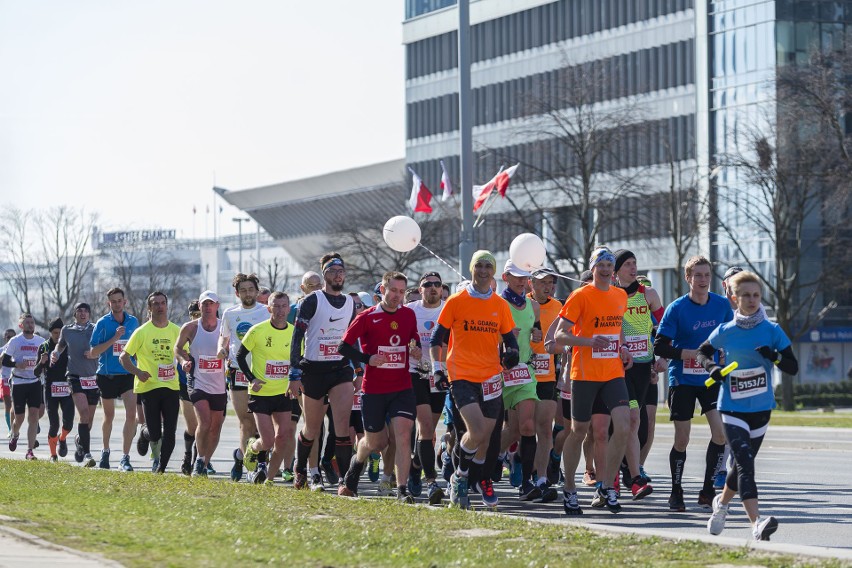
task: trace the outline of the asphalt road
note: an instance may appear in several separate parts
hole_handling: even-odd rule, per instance
[[[762,514],[775,516],[779,521],[779,530],[772,538],[772,542],[842,549],[843,554],[852,553],[852,429],[775,427],[771,426],[758,456],[756,467]],[[645,469],[653,479],[654,493],[641,501],[632,502],[624,491],[623,510],[619,515],[588,507],[593,491],[578,483],[584,515],[570,521],[613,527],[652,531],[682,537],[707,536],[706,523],[709,513],[696,504],[704,466],[704,455],[709,435],[707,425],[697,418],[692,431],[692,443],[688,449],[684,485],[687,507],[686,513],[671,513],[666,505],[669,492],[668,457],[674,429],[668,422],[658,423],[654,447]],[[500,498],[499,512],[515,516],[531,516],[556,522],[568,522],[560,501],[548,504],[519,503],[516,490],[505,481],[494,486]],[[212,461],[221,478],[228,476],[233,460],[229,456],[238,443],[236,419],[230,414],[225,423],[221,443]],[[741,507],[735,498],[723,536],[746,540],[750,538],[749,524]],[[120,455],[120,435],[124,413],[118,408],[112,439],[112,466],[116,468]],[[22,459],[27,448],[23,431],[17,452],[10,452],[5,442],[0,445],[0,457]],[[99,459],[102,414],[99,408],[92,437],[93,454]],[[36,450],[37,459],[47,459],[49,455],[46,442],[47,417],[41,420],[40,448]],[[181,419],[178,430],[178,445],[168,470],[178,471],[183,452]],[[151,460],[136,455],[135,444],[130,458],[137,471],[147,471]],[[375,486],[364,476],[359,494],[369,497],[375,495]],[[477,509],[480,499],[474,495],[472,502]],[[73,456],[64,458],[73,462]]]

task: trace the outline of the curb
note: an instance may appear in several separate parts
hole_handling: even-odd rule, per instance
[[[29,545],[43,549],[67,553],[88,561],[104,566],[116,568],[123,568],[122,564],[94,553],[85,552],[47,541],[38,536],[4,525],[0,524],[0,534],[6,535],[15,539],[23,541]],[[13,518],[0,515],[0,522],[18,522],[18,519]]]

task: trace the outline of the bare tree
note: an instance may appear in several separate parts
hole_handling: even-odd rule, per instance
[[[670,153],[669,168],[670,174],[668,191],[665,197],[668,207],[668,231],[675,254],[675,266],[678,271],[684,265],[687,256],[691,254],[699,234],[700,228],[706,221],[706,209],[699,198],[698,180],[694,172],[686,178],[681,163],[676,161]],[[685,293],[685,283],[684,278],[674,278],[674,296],[679,297]],[[709,177],[714,177],[714,171]]]
[[[8,228],[1,243],[8,259],[2,276],[12,289],[16,302],[21,310],[32,313],[38,326],[47,327],[49,321],[58,314],[66,318],[72,315],[73,307],[81,297],[83,285],[92,268],[92,259],[89,249],[90,240],[96,217],[82,209],[60,206],[49,209],[25,211],[13,209],[3,213],[4,225]]]

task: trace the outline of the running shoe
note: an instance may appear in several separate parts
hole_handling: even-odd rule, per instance
[[[378,485],[378,496],[392,496],[395,488],[394,483],[390,480],[381,480]]]
[[[442,458],[441,474],[448,484],[454,471],[451,458],[448,452],[444,452]],[[502,473],[502,464],[500,467]]]
[[[444,497],[444,492],[440,486],[435,481],[429,483],[427,491],[428,499],[430,505],[440,505]]]
[[[303,490],[308,488],[308,480],[306,474],[296,472],[294,478],[294,489],[299,490]]]
[[[685,504],[683,496],[683,490],[681,486],[676,486],[672,488],[672,491],[668,501],[670,511],[685,512],[686,510]]]
[[[774,517],[770,516],[771,517],[758,517],[758,518],[753,528],[753,536],[755,541],[769,541],[771,535],[778,529],[778,522]]]
[[[358,495],[350,489],[344,484],[339,484],[337,491],[338,496],[354,498]]]
[[[545,503],[554,502],[558,497],[558,492],[555,488],[548,484],[539,484],[538,487],[541,493],[541,496],[535,502]]]
[[[632,481],[631,486],[632,500],[640,500],[649,495],[653,492],[653,487],[640,476],[636,476]]]
[[[160,460],[159,457],[153,459],[152,464],[152,472],[154,473],[158,473],[160,464]]]
[[[110,451],[108,450],[103,450],[99,464],[98,464],[100,469],[111,469],[109,461]]]
[[[52,455],[51,457],[50,455],[50,462],[55,463],[59,462],[58,461],[58,457],[56,455]]]
[[[130,460],[129,455],[124,455],[120,461],[119,467],[121,471],[128,472],[132,472],[134,467],[130,464]]]
[[[699,492],[698,498],[697,502],[700,507],[707,509],[712,509],[713,503],[715,496],[715,490],[712,489],[708,491],[703,490]]]
[[[235,449],[233,452],[234,465],[231,470],[230,475],[230,479],[235,482],[239,482],[243,476],[243,460],[237,457],[239,454],[239,450]]]
[[[28,449],[26,453],[25,458],[27,460],[35,460],[37,459],[32,449]]]
[[[90,453],[86,453],[84,457],[84,462],[83,466],[87,468],[91,468],[95,467],[96,463],[95,459],[93,457]]]
[[[397,495],[397,501],[404,504],[414,504],[415,500],[413,496],[409,493],[405,487],[399,487]]]
[[[144,457],[148,454],[149,446],[149,442],[147,430],[146,426],[142,425],[137,441],[137,451],[139,455]]]
[[[63,457],[67,456],[68,448],[66,439],[62,439],[60,438],[58,442],[58,453],[59,457]]]
[[[481,497],[484,505],[490,508],[496,508],[500,500],[494,491],[492,481],[489,479],[484,479],[477,483],[474,487]]]
[[[282,473],[282,478],[285,483],[292,483],[294,478],[294,474],[292,470],[290,469],[285,469]]]
[[[595,486],[596,482],[596,474],[594,470],[586,470],[583,476],[583,484],[587,486],[591,487]]]
[[[16,449],[18,444],[19,436],[13,436],[10,438],[9,445],[8,443],[9,450],[14,452]]]
[[[252,475],[252,483],[256,484],[260,484],[264,483],[267,479],[267,467],[266,463],[262,462],[256,464],[256,467]]]
[[[33,449],[36,449],[40,447],[40,443],[37,438],[34,442]]]
[[[725,526],[726,519],[728,512],[728,506],[721,503],[722,494],[718,494],[713,501],[713,509],[707,524],[708,532],[713,535],[717,535],[721,534]]]
[[[423,487],[422,482],[422,468],[415,468],[412,466],[409,473],[409,478],[407,484],[407,490],[410,495],[414,497],[421,497]]]
[[[371,453],[368,459],[368,477],[371,482],[377,482],[380,477],[380,466],[379,461],[380,457],[379,454]]]
[[[192,477],[206,477],[207,473],[203,458],[197,458],[194,466],[192,472]]]
[[[715,490],[723,490],[726,482],[727,473],[725,470],[721,470],[716,474],[714,478],[714,482],[713,486]]]
[[[541,491],[538,487],[534,485],[529,481],[524,481],[519,490],[519,501],[532,501],[539,498],[541,495]]]
[[[210,475],[214,475],[218,472],[214,469],[211,462],[208,462],[206,466],[207,474]]]
[[[611,487],[604,489],[600,487],[596,489],[595,496],[592,501],[592,507],[601,507],[605,506],[613,513],[619,513],[621,510],[621,506],[618,502],[618,497],[615,488]]]
[[[521,488],[523,481],[523,472],[520,457],[516,454],[511,454],[508,460],[509,464],[510,472],[509,476],[512,487]]]
[[[591,507],[596,508],[603,508],[606,503],[606,492],[600,483],[599,485],[596,486],[591,503]]]
[[[563,491],[563,506],[566,515],[573,516],[582,515],[583,512],[579,505],[579,500],[576,491],[567,492]]]
[[[647,483],[651,483],[652,479],[647,474],[642,464],[639,467],[640,472],[639,474]]]
[[[257,439],[256,437],[250,437],[244,451],[243,464],[246,470],[250,472],[255,471],[258,463],[258,452],[254,452],[252,448]],[[236,460],[236,453],[235,458]]]
[[[468,479],[465,477],[461,477],[455,474],[453,474],[450,481],[450,497],[451,505],[454,505],[462,509],[470,509],[470,503],[468,493]]]
[[[559,481],[561,465],[561,455],[556,455],[552,452],[550,452],[546,474],[548,483],[555,486]]]
[[[320,464],[326,480],[332,485],[335,485],[339,483],[339,476],[333,466],[332,460],[327,460],[323,459]]]
[[[193,467],[192,461],[191,454],[185,454],[184,458],[181,465],[181,472],[183,475],[190,476],[192,475]]]
[[[310,491],[320,492],[325,490],[323,482],[322,477],[319,473],[312,474],[310,485]]]

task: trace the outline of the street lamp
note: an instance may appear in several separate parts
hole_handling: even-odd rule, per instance
[[[242,224],[245,222],[249,222],[251,218],[243,217],[234,217],[231,221],[238,223],[239,231],[238,243],[239,245],[239,259],[238,263],[239,267],[239,272],[243,273],[242,272],[242,251],[243,247],[242,236]]]

